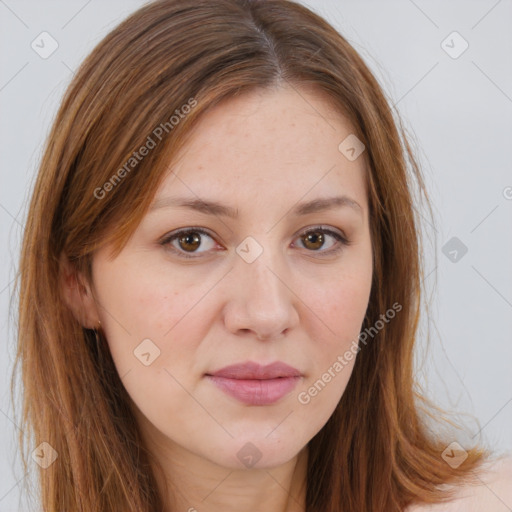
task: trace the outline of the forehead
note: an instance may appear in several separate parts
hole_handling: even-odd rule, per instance
[[[274,90],[257,90],[222,102],[205,114],[192,133],[189,140],[171,164],[168,173],[156,194],[156,200],[167,195],[188,196],[192,199],[214,199],[236,206],[243,211],[244,206],[274,200],[283,204],[283,200],[296,201],[339,193],[351,196],[361,204],[366,203],[365,164],[362,156],[351,162],[339,149],[340,143],[355,131],[345,117],[335,111],[325,97],[313,91],[286,87]]]

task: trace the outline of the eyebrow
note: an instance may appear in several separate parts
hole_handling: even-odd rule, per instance
[[[194,199],[178,197],[164,197],[154,201],[150,207],[150,211],[166,207],[179,207],[188,208],[203,213],[218,216],[228,217],[234,219],[238,219],[238,209],[233,208],[222,204],[218,202],[202,199]],[[299,216],[315,213],[337,208],[348,207],[362,215],[362,207],[353,199],[345,195],[327,198],[319,198],[306,202],[297,204],[291,211],[292,215]]]

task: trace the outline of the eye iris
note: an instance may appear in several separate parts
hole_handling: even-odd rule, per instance
[[[188,252],[192,252],[200,246],[200,235],[195,232],[190,232],[192,233],[187,233],[179,237],[178,240],[181,248]],[[189,245],[187,244],[191,244],[194,246],[188,248],[184,246],[184,244]]]
[[[321,248],[324,243],[324,237],[323,233],[317,232],[311,232],[313,233],[309,233],[303,237],[303,241],[305,242],[306,248],[310,242],[311,243],[315,246],[313,247],[309,247],[307,248],[317,249]]]

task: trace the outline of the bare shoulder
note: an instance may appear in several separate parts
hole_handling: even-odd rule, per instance
[[[482,483],[469,485],[462,485],[457,488],[455,497],[451,502],[433,505],[414,505],[408,508],[406,512],[512,512],[512,456],[509,455],[483,463],[478,479]]]

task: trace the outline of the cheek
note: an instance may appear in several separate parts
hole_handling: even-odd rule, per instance
[[[314,304],[313,311],[317,314],[310,314],[308,324],[312,364],[307,378],[300,390],[298,401],[310,414],[316,417],[319,423],[325,422],[334,410],[345,390],[359,352],[358,341],[368,304],[371,289],[372,271],[371,260],[366,252],[361,258],[355,258],[327,281],[320,288],[309,281],[309,304]]]
[[[206,283],[192,282],[183,283],[184,279],[175,273],[171,276],[166,275],[164,268],[146,268],[142,265],[128,265],[117,261],[115,265],[102,267],[98,264],[98,277],[101,271],[102,279],[96,287],[101,316],[101,321],[112,357],[123,384],[134,403],[148,418],[156,419],[185,409],[190,403],[190,397],[181,384],[188,388],[190,376],[194,374],[195,353],[206,332],[207,321],[204,309],[205,301],[201,302],[208,290]]]
[[[326,394],[336,395],[336,401],[341,397],[353,367],[358,350],[358,341],[367,307],[369,294],[367,288],[361,287],[356,283],[348,280],[340,293],[339,285],[323,294],[323,307],[316,309],[320,311],[319,318],[313,321],[311,339],[314,344],[312,351],[315,356],[315,363],[308,380],[309,384],[319,378],[328,383],[329,390]],[[327,333],[320,338],[314,336],[313,332],[320,332]],[[327,376],[326,372],[331,372]]]
[[[365,257],[351,265],[347,265],[335,274],[331,275],[329,280],[324,280],[324,286],[320,287],[310,283],[309,301],[313,301],[314,311],[318,312],[317,319],[322,321],[324,325],[323,329],[319,329],[320,325],[313,326],[317,331],[326,333],[325,343],[333,349],[340,349],[358,337],[366,312],[370,295],[372,276],[371,259]],[[316,339],[312,331],[310,339]]]
[[[112,355],[120,376],[134,370],[147,370],[143,363],[150,363],[151,373],[168,367],[181,373],[186,373],[186,367],[182,371],[176,366],[176,361],[192,363],[192,355],[203,335],[204,322],[197,321],[205,315],[200,315],[201,301],[207,291],[206,283],[194,282],[183,282],[179,275],[167,276],[164,269],[139,265],[129,265],[125,262],[117,261],[115,265],[97,264],[97,282],[96,289],[101,323]]]
[[[179,326],[182,321],[187,321],[194,316],[195,309],[208,290],[206,284],[202,285],[198,280],[189,280],[175,272],[171,275],[166,267],[146,266],[142,262],[134,265],[129,262],[117,261],[115,265],[107,266],[98,265],[98,275],[102,276],[96,288],[101,311],[105,320],[102,324],[110,326],[113,330],[122,331],[132,340],[148,338],[163,339]]]

